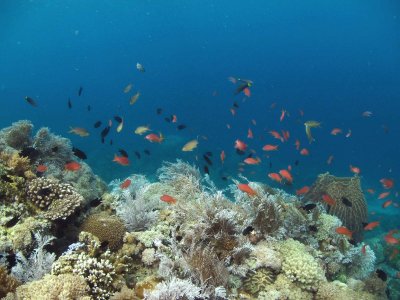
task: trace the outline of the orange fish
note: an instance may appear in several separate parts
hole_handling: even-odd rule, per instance
[[[290,136],[290,132],[288,131],[282,130],[282,135],[284,140],[287,141],[288,140]]]
[[[130,179],[126,179],[120,186],[121,189],[125,189],[129,187],[131,183],[131,180]]]
[[[147,135],[146,134],[145,139],[146,139],[151,142],[154,142],[161,143],[164,139],[163,135],[160,133],[159,135],[152,133]]]
[[[220,154],[221,163],[223,164],[226,156],[225,157],[225,153],[223,149]]]
[[[260,163],[262,161],[258,158],[249,157],[245,159],[244,162],[245,163],[251,165],[256,165]]]
[[[343,235],[345,235],[349,237],[351,239],[352,237],[352,233],[353,235],[352,231],[351,231],[347,228],[344,226],[342,226],[335,229],[336,233]]]
[[[282,170],[280,170],[279,173],[283,178],[287,180],[287,182],[291,184],[293,182],[293,178],[289,171],[284,169]]]
[[[360,168],[350,165],[350,171],[358,175],[358,173],[359,175],[361,171]]]
[[[36,169],[36,171],[41,173],[46,172],[48,168],[46,167],[48,166],[42,165],[38,165]]]
[[[296,138],[295,144],[294,144],[296,148],[296,150],[299,150],[300,148],[300,141],[297,139]]]
[[[235,142],[234,148],[238,149],[238,150],[243,152],[246,151],[247,147],[247,144],[246,144],[240,140],[238,138]]]
[[[268,145],[264,145],[262,149],[262,150],[267,151],[277,151],[278,149],[278,145],[274,145],[266,144]]]
[[[375,190],[373,189],[367,189],[367,192],[372,195],[373,194],[375,193]]]
[[[248,131],[247,138],[253,138],[253,133],[251,129],[249,127]]]
[[[269,172],[268,177],[271,179],[280,183],[282,182],[282,178],[280,174],[276,173],[270,173]]]
[[[177,121],[177,116],[176,115],[172,115],[172,123],[176,123]]]
[[[281,140],[282,143],[284,141],[282,135],[281,137],[280,133],[274,130],[268,132],[275,138]]]
[[[65,165],[65,170],[72,171],[76,171],[80,169],[81,167],[81,166],[78,162],[72,161],[66,164]]]
[[[255,191],[247,184],[238,184],[237,186],[239,190],[249,195],[249,196],[253,196],[257,195],[256,191]]]
[[[303,195],[309,192],[310,190],[309,186],[305,186],[303,187],[298,190],[296,190],[296,195],[301,196],[299,195]]]
[[[308,149],[304,148],[300,151],[301,156],[302,155],[307,156],[309,155],[309,153]]]
[[[380,178],[380,181],[382,185],[385,189],[391,189],[393,187],[394,183],[395,182],[391,179],[386,178],[382,178],[381,180]]]
[[[114,162],[115,162],[123,166],[128,166],[129,164],[129,160],[128,158],[124,156],[120,156],[114,155],[113,163]]]
[[[336,135],[342,133],[342,130],[339,128],[334,128],[333,130],[332,128],[331,135]]]
[[[393,245],[395,244],[399,244],[399,240],[394,237],[393,238],[393,233],[392,231],[390,232],[386,235],[384,237],[384,241],[385,239],[386,243]]]
[[[367,224],[364,228],[364,230],[372,230],[381,224],[380,223],[379,221],[373,221],[375,222],[371,222]]]
[[[385,208],[391,205],[392,204],[392,200],[388,200],[386,201],[382,204],[382,208]]]
[[[165,194],[161,196],[160,199],[161,201],[171,204],[176,204],[177,200],[173,197],[169,195]]]
[[[331,206],[333,206],[337,203],[336,202],[330,195],[326,194],[322,195],[322,198],[325,203]]]
[[[332,155],[330,155],[327,160],[327,164],[330,165],[332,162],[334,158],[334,156]]]
[[[250,89],[247,87],[243,90],[243,93],[248,97],[252,96],[251,95]]]
[[[287,112],[283,109],[282,109],[280,118],[280,122],[282,122],[284,120],[286,113]]]
[[[378,200],[383,199],[390,195],[390,192],[384,192],[380,194],[379,193],[378,199],[380,199]]]

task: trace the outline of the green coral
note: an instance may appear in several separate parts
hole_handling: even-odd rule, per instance
[[[272,270],[270,269],[264,268],[260,268],[248,275],[244,281],[243,286],[244,290],[254,296],[256,296],[262,291],[266,289],[266,287],[274,282],[276,276]]]
[[[282,269],[285,276],[293,282],[297,283],[302,289],[310,291],[316,290],[321,282],[326,281],[325,274],[319,263],[314,258],[306,249],[305,245],[292,239],[288,239],[281,244],[280,249],[282,257]]]

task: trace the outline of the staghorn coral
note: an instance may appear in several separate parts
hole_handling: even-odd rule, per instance
[[[68,184],[62,183],[55,179],[41,177],[29,181],[27,186],[26,193],[28,199],[37,207],[45,211],[42,213],[43,217],[53,220],[60,219],[65,219],[69,216],[74,213],[75,209],[80,206],[83,201],[83,197],[75,191],[73,187]]]
[[[297,282],[302,289],[310,291],[313,291],[317,289],[320,282],[326,281],[325,275],[323,270],[313,256],[308,253],[305,246],[299,242],[292,239],[289,239],[281,243],[279,251],[280,251],[282,259],[282,268],[283,274],[293,282]]]
[[[93,214],[86,218],[80,228],[83,231],[89,232],[99,238],[100,242],[102,243],[106,242],[108,246],[111,250],[116,250],[122,246],[123,237],[125,233],[125,229],[124,225],[120,219],[115,216],[111,216],[104,212]]]
[[[10,292],[14,292],[17,287],[19,286],[20,282],[14,277],[8,274],[7,268],[4,266],[0,266],[0,298],[5,296]]]
[[[83,277],[72,274],[63,274],[61,275],[46,275],[43,279],[26,284],[18,287],[15,293],[15,298],[6,298],[9,299],[42,300],[65,300],[69,299],[84,300],[88,300],[92,299],[88,293],[89,288]]]
[[[246,278],[243,283],[243,286],[244,290],[253,296],[257,296],[260,292],[266,289],[268,285],[272,284],[275,280],[276,275],[274,273],[271,269],[265,268],[260,268],[255,271],[252,271]]]
[[[305,199],[316,202],[321,202],[324,194],[330,195],[335,201],[335,205],[331,206],[327,206],[327,212],[338,217],[343,223],[343,225],[353,231],[353,238],[357,241],[361,241],[363,236],[363,225],[361,225],[367,221],[367,205],[360,186],[360,177],[340,178],[326,173],[318,176],[317,180],[312,186],[309,192],[305,195]],[[350,206],[346,203],[350,203]]]

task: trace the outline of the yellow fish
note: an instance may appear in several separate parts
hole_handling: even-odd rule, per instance
[[[128,93],[131,89],[133,85],[130,83],[124,88],[123,92],[126,93]]]
[[[310,144],[311,143],[315,140],[312,136],[311,133],[311,128],[317,128],[321,127],[320,124],[320,122],[314,121],[308,121],[304,123],[305,127],[306,134],[308,138]]]
[[[69,133],[72,133],[80,136],[81,137],[86,137],[90,135],[88,131],[84,128],[76,127],[70,127],[70,129]]]
[[[122,120],[119,124],[116,130],[118,133],[122,131],[124,123],[123,118]]]
[[[140,96],[140,92],[137,92],[136,94],[131,97],[130,101],[130,105],[133,105],[138,100]]]
[[[183,146],[182,151],[188,152],[186,151],[192,151],[196,148],[198,144],[198,140],[197,139],[193,139],[195,140],[192,140],[188,142]]]
[[[151,130],[149,127],[150,126],[139,126],[135,129],[134,133],[140,135],[141,135]]]

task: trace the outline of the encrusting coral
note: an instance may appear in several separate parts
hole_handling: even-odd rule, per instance
[[[311,187],[309,192],[305,195],[305,199],[316,202],[322,202],[323,195],[329,195],[335,202],[334,206],[327,205],[327,213],[337,216],[342,221],[344,226],[345,226],[353,232],[353,238],[357,241],[361,241],[363,236],[363,225],[367,220],[367,204],[361,189],[360,181],[360,177],[340,178],[326,173],[318,176],[317,180]]]

